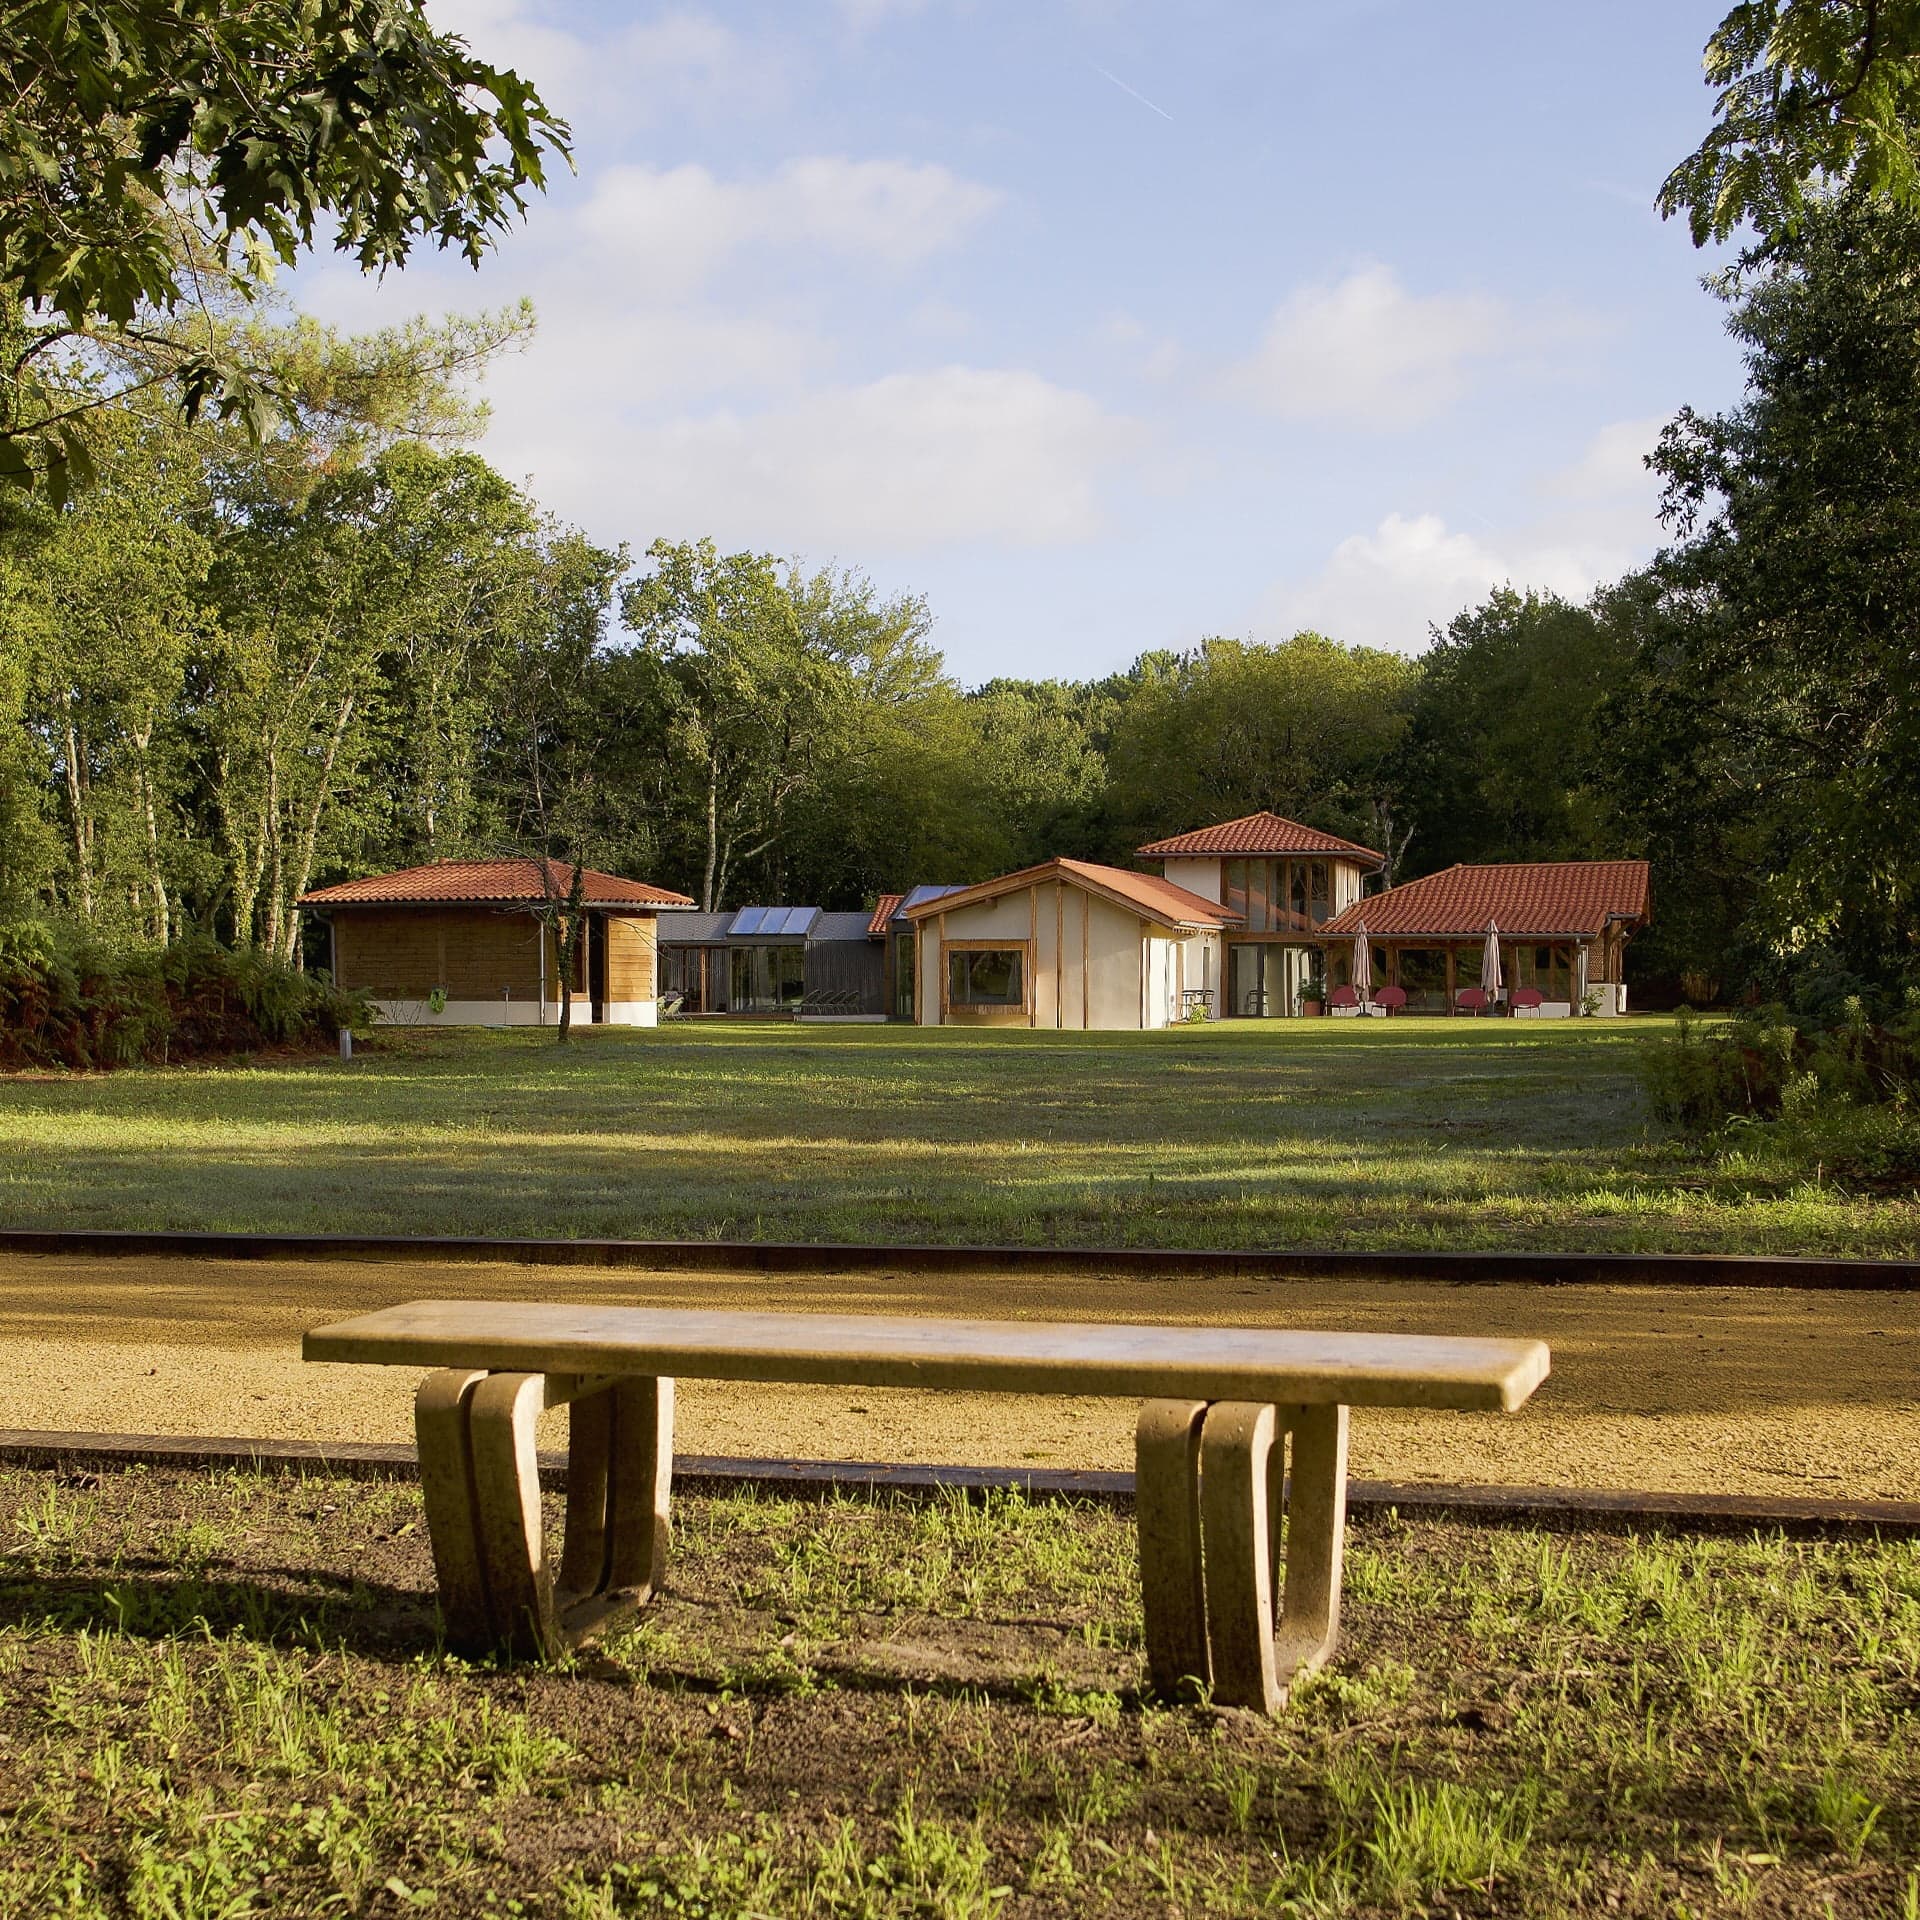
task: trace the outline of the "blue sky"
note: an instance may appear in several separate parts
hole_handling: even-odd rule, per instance
[[[883,588],[926,594],[951,668],[969,684],[996,674],[1090,676],[1215,633],[1277,638],[1300,627],[1406,651],[1501,579],[1579,595],[1654,551],[1661,537],[1641,457],[1674,409],[1731,402],[1741,370],[1700,276],[1717,263],[1652,211],[1659,182],[1709,124],[1699,53],[1726,0],[1611,0],[1599,7],[1501,0],[816,0],[664,7],[428,0],[434,17],[535,80],[576,126],[577,162],[479,272],[431,257],[375,286],[328,258],[300,270],[289,291],[307,309],[349,327],[532,296],[542,321],[534,345],[489,373],[487,456],[553,511],[608,542],[696,536],[865,571]]]

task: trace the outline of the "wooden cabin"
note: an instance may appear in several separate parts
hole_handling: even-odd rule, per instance
[[[937,892],[897,909],[915,929],[914,1017],[918,1024],[1098,1029],[1162,1028],[1217,996],[1227,915],[1219,905],[1162,878],[1072,859],[1057,859],[972,886]]]
[[[332,976],[341,987],[366,991],[384,1022],[405,1025],[548,1025],[556,1023],[563,991],[571,1000],[571,1020],[583,1024],[650,1026],[657,1020],[656,944],[658,911],[692,905],[687,896],[588,868],[580,871],[588,927],[570,980],[561,981],[557,942],[539,917],[550,898],[567,898],[574,871],[557,863],[515,859],[445,861],[315,889],[298,904],[328,924]]]
[[[1322,971],[1321,929],[1363,896],[1365,884],[1384,864],[1381,854],[1342,838],[1265,811],[1152,842],[1136,850],[1140,859],[1157,863],[1167,880],[1222,909],[1226,921],[1224,978],[1213,1011],[1226,1018],[1287,1018],[1301,1011],[1305,986]]]

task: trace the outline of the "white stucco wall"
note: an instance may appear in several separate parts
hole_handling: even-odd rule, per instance
[[[1220,855],[1201,857],[1169,857],[1163,862],[1164,876],[1168,881],[1204,899],[1217,903],[1221,900],[1222,864]]]
[[[1013,1010],[960,1014],[952,1024],[987,1025],[1028,1024],[1044,1029],[1138,1030],[1141,1026],[1162,1027],[1182,1016],[1182,989],[1206,985],[1218,992],[1221,958],[1217,936],[1175,937],[1153,928],[1138,913],[1074,886],[1051,881],[989,901],[928,917],[918,922],[916,1020],[925,1025],[940,1024],[946,943],[1003,940],[1028,952],[1031,1016]]]
[[[550,1002],[544,1010],[538,1000],[497,998],[469,1000],[449,999],[437,1014],[427,999],[374,999],[373,1006],[380,1024],[396,1026],[475,1026],[484,1027],[553,1026],[558,1020],[558,1007]],[[651,1027],[657,1024],[657,1000],[608,1003],[602,1024]],[[592,1003],[588,995],[573,995],[571,1025],[594,1025]]]

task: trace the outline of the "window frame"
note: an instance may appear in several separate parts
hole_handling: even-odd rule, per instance
[[[1003,936],[995,938],[942,939],[940,987],[943,1018],[972,1018],[1017,1015],[1032,1019],[1034,982],[1033,943],[1024,938]],[[997,951],[1019,956],[1021,993],[1020,1001],[954,1001],[952,994],[952,961],[957,955]]]

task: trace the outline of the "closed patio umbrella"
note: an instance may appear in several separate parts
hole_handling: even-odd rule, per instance
[[[1496,1002],[1503,986],[1499,935],[1496,923],[1490,919],[1484,939],[1480,985],[1488,996],[1490,1006]]]
[[[1370,944],[1364,921],[1357,926],[1352,949],[1352,983],[1359,999],[1363,1004],[1370,999]]]

